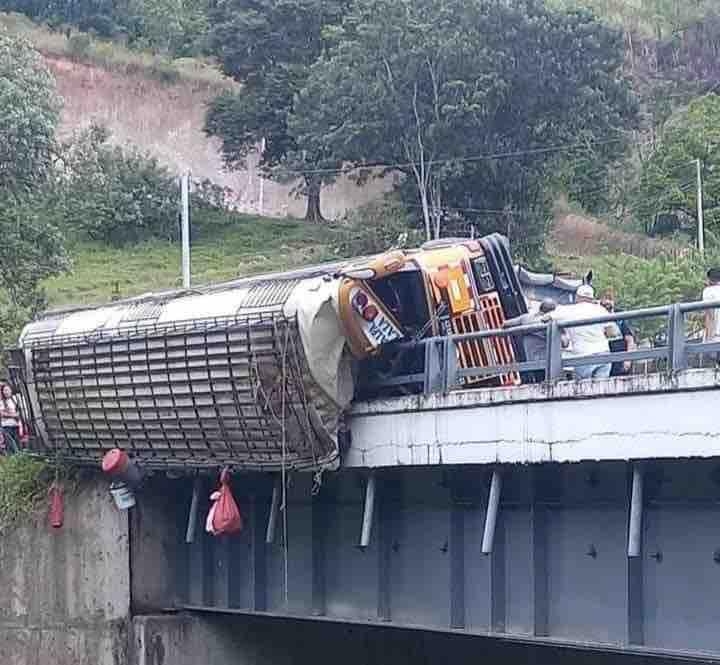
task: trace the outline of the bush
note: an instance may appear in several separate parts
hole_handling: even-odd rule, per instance
[[[177,237],[178,192],[175,180],[168,171],[149,156],[109,145],[107,131],[94,126],[64,146],[64,169],[57,179],[55,191],[62,226],[76,237],[100,241],[117,246],[152,239],[173,239]]]
[[[611,256],[597,257],[590,262],[594,275],[594,285],[599,296],[609,291],[614,297],[619,308],[627,310],[666,305],[678,302],[701,300],[705,278],[705,272],[710,265],[716,264],[718,257],[708,254],[704,260],[694,253],[683,256],[661,256],[649,259],[644,259],[623,254]],[[639,322],[637,327],[641,337],[654,335],[665,325],[661,318]],[[692,321],[689,328],[694,329]]]
[[[366,204],[346,214],[337,230],[340,239],[337,248],[338,253],[348,256],[359,256],[382,252],[394,247],[411,247],[423,243],[422,233],[412,226],[412,220],[405,207],[394,197],[387,197],[384,199]]]
[[[51,466],[47,461],[26,453],[20,453],[0,458],[0,532],[1,532],[32,517],[42,502],[46,499],[48,489],[52,480]]]
[[[74,34],[68,39],[67,46],[68,52],[71,57],[79,60],[87,57],[90,51],[91,45],[91,39],[89,35],[84,33],[80,33],[78,34]]]

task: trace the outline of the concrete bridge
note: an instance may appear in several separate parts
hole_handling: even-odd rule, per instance
[[[615,379],[404,397],[357,404],[352,413],[352,441],[340,472],[325,476],[317,494],[311,494],[312,477],[295,475],[288,490],[286,514],[273,513],[273,480],[269,477],[248,477],[242,500],[250,515],[247,530],[238,539],[217,539],[197,533],[192,545],[177,544],[181,604],[195,611],[311,618],[318,621],[405,627],[472,635],[525,644],[565,646],[650,657],[720,660],[720,612],[716,600],[720,582],[720,421],[717,417],[720,377],[714,370],[687,370],[669,375],[654,374]]]
[[[213,665],[347,662],[353,665],[407,665],[444,659],[463,664],[481,657],[520,663],[645,663],[656,661],[720,662],[720,419],[720,374],[714,369],[688,369],[700,352],[715,353],[720,345],[687,346],[681,328],[684,313],[700,309],[696,305],[652,310],[668,316],[669,345],[614,357],[664,362],[661,372],[607,380],[565,381],[557,327],[550,328],[547,366],[527,362],[507,371],[545,370],[548,383],[500,389],[450,390],[474,371],[453,367],[455,338],[428,341],[424,376],[405,378],[424,387],[422,394],[356,403],[351,414],[351,439],[339,470],[319,477],[298,471],[282,482],[278,473],[236,473],[233,486],[245,520],[244,532],[232,538],[209,536],[203,529],[209,495],[217,476],[179,477],[157,472],[145,482],[130,517],[111,508],[103,479],[95,478],[68,510],[68,529],[59,535],[26,536],[6,544],[0,582],[13,599],[0,619],[0,661],[14,664],[101,665]],[[10,658],[23,653],[57,654],[56,662],[38,657]],[[94,645],[91,660],[79,656],[86,644]],[[67,639],[61,629],[68,624],[74,633]],[[2,643],[20,645],[4,653]]]

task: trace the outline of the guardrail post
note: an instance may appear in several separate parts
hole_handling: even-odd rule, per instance
[[[443,342],[436,339],[432,339],[423,343],[425,348],[424,393],[427,396],[434,393],[442,392],[444,388],[443,360],[442,355],[444,348]]]
[[[673,304],[670,309],[668,319],[668,340],[669,348],[668,359],[669,371],[676,372],[685,369],[687,365],[686,359],[685,338],[685,325],[684,314],[679,304]]]
[[[562,330],[556,321],[551,321],[548,325],[546,361],[546,380],[550,381],[562,378]]]
[[[447,393],[454,389],[457,384],[457,354],[455,342],[453,341],[452,337],[447,337],[443,340],[445,347],[445,371],[444,375],[445,377],[444,392]]]

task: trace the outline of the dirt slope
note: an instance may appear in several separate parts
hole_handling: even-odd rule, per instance
[[[173,171],[178,173],[189,169],[195,178],[210,180],[233,191],[235,203],[244,212],[281,216],[303,216],[305,203],[290,194],[293,187],[266,181],[261,185],[257,172],[252,166],[246,171],[228,172],[224,169],[216,141],[208,139],[202,131],[205,106],[215,93],[208,83],[185,81],[170,85],[136,74],[112,71],[53,55],[45,55],[46,59],[55,77],[65,104],[62,117],[61,134],[66,135],[93,122],[107,126],[117,143],[134,145],[153,154]],[[344,180],[324,191],[323,212],[331,218],[339,216],[347,209],[355,207],[376,197],[389,183],[373,182],[361,189],[349,181]]]

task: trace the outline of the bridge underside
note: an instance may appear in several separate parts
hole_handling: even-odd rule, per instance
[[[636,509],[642,506],[639,557],[627,557],[633,470],[626,462],[590,462],[574,464],[390,468],[375,471],[374,514],[367,547],[360,547],[368,470],[346,470],[326,475],[318,495],[311,496],[311,479],[302,473],[292,476],[287,498],[287,512],[279,511],[274,533],[267,534],[273,484],[269,476],[236,476],[236,491],[246,520],[244,532],[234,538],[214,538],[203,531],[205,515],[201,510],[193,544],[178,543],[178,592],[187,608],[415,627],[542,643],[550,642],[603,650],[720,659],[720,605],[717,600],[720,583],[720,458],[647,462],[641,467],[643,483]],[[489,542],[486,522],[493,469],[500,472],[498,517]],[[178,522],[184,524],[190,497],[179,503]]]

